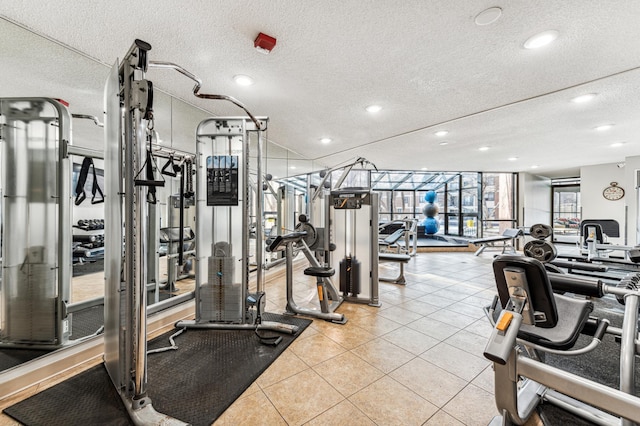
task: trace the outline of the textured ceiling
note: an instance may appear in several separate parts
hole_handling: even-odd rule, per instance
[[[109,65],[124,54],[136,37],[152,44],[151,60],[174,61],[203,79],[203,92],[232,95],[248,106],[253,114],[270,116],[269,140],[330,167],[361,155],[383,169],[529,171],[550,176],[572,175],[582,165],[622,162],[626,157],[640,155],[640,97],[637,90],[640,80],[640,1],[632,0],[611,2],[577,0],[517,1],[334,0],[310,1],[281,0],[155,1],[86,1],[48,2],[27,0],[2,3],[2,16],[96,59],[53,72],[47,68],[47,57],[31,48],[35,35],[0,42],[4,61],[0,95],[17,96],[36,89],[86,91],[87,97],[75,103],[96,115],[102,110],[101,89]],[[192,82],[173,71],[152,69],[147,76],[168,93],[219,115],[237,115],[241,112],[231,105],[196,99],[191,94]],[[550,28],[559,31],[557,42],[536,51],[521,48],[527,37]],[[253,40],[260,31],[278,38],[277,45],[269,56],[253,50]],[[502,17],[492,25],[478,26],[473,22],[476,15],[492,5],[502,8]],[[237,74],[249,74],[257,82],[249,88],[236,87],[231,78]],[[574,96],[593,92],[599,95],[587,105],[568,102]],[[363,109],[370,104],[380,104],[384,110],[372,116]],[[603,123],[616,123],[609,132],[597,132],[592,128]],[[46,53],[57,58],[71,53],[63,49]],[[444,128],[450,132],[445,138],[435,137],[434,131]],[[334,140],[326,146],[318,141],[324,136]],[[625,142],[621,147],[610,148],[612,142]],[[486,152],[477,151],[480,146],[490,146]]]

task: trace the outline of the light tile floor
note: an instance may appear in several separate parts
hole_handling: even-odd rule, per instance
[[[219,425],[261,424],[306,425],[487,425],[497,412],[493,394],[493,373],[490,363],[481,355],[491,329],[481,309],[493,299],[495,285],[491,269],[492,253],[477,257],[470,253],[419,253],[405,267],[406,285],[379,283],[381,308],[345,303],[338,310],[348,318],[347,324],[342,325],[316,320],[214,424]],[[284,281],[278,280],[267,285],[268,311],[281,313],[286,303]],[[309,299],[314,290],[313,283],[296,271],[294,292],[297,301]],[[385,275],[394,276],[393,265],[380,265],[389,268]]]
[[[405,267],[406,285],[379,283],[381,308],[345,303],[338,309],[349,319],[344,326],[316,319],[213,425],[223,425],[486,425],[496,413],[493,392],[493,373],[489,362],[481,356],[491,329],[481,309],[493,299],[494,283],[491,268],[492,254],[488,253],[476,258],[472,253],[418,253]],[[267,311],[282,313],[286,304],[286,293],[283,275],[275,269],[267,273]],[[313,281],[303,275],[299,266],[295,272],[296,287],[294,291],[297,302],[312,300],[315,290]],[[6,416],[0,416],[0,424],[17,424]],[[384,275],[394,276],[393,265],[385,264],[380,268],[390,268]]]

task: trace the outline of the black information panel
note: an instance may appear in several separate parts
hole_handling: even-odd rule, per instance
[[[238,206],[238,156],[220,155],[216,155],[207,157],[207,206]]]
[[[333,200],[333,207],[336,209],[360,209],[363,204],[368,205],[370,204],[370,196],[368,192],[343,192],[345,191],[338,192],[334,192],[331,193]]]

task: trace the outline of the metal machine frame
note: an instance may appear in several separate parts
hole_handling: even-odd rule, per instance
[[[345,258],[356,255],[357,247],[368,247],[367,255],[363,257],[362,272],[358,286],[363,295],[355,295],[343,291],[344,301],[369,304],[376,307],[380,307],[378,287],[378,213],[379,195],[371,189],[371,169],[353,169],[357,164],[363,167],[367,165],[376,166],[361,157],[345,166],[333,168],[325,171],[321,182],[314,191],[310,192],[311,210],[313,214],[314,203],[321,194],[325,196],[323,211],[325,225],[324,234],[325,257],[329,267],[336,264],[336,259]],[[327,184],[338,174],[335,184]],[[335,250],[329,250],[330,243],[335,243]],[[344,286],[340,284],[340,289],[344,291]],[[327,191],[327,187],[333,188]]]
[[[378,287],[378,213],[379,195],[371,189],[371,170],[363,168],[369,166],[377,170],[373,164],[361,156],[348,164],[321,171],[322,181],[313,188],[308,181],[307,190],[309,202],[308,208],[311,222],[325,224],[318,231],[321,235],[322,246],[316,250],[321,262],[328,268],[335,264],[337,259],[351,254],[355,255],[356,246],[368,247],[368,252],[362,268],[365,272],[361,274],[359,287],[363,291],[363,295],[343,294],[344,301],[368,304],[375,307],[380,307]],[[327,285],[332,285],[330,278],[324,277]],[[356,234],[360,235],[360,241],[355,240]],[[364,169],[353,169],[358,165]],[[365,217],[364,211],[370,212]],[[331,182],[335,178],[335,183]],[[353,229],[349,230],[350,225]]]
[[[296,232],[276,236],[269,244],[268,250],[273,253],[283,252],[286,266],[286,302],[285,314],[290,315],[300,314],[317,318],[339,324],[346,324],[347,320],[344,314],[335,312],[344,300],[333,285],[330,278],[335,272],[332,268],[324,266],[316,257],[317,253],[315,249],[319,242],[317,230],[303,217],[305,221],[301,221],[296,228]],[[296,303],[293,292],[293,273],[294,269],[293,260],[299,251],[303,252],[311,266],[304,271],[305,275],[316,276],[316,289],[320,309],[300,306]]]
[[[105,85],[105,238],[107,242],[105,256],[105,366],[131,417],[135,424],[152,424],[177,425],[185,423],[155,411],[148,396],[146,387],[147,335],[146,329],[148,276],[151,253],[148,246],[156,224],[149,218],[148,202],[154,186],[161,186],[153,178],[137,179],[144,166],[145,157],[153,154],[147,144],[151,145],[153,134],[153,86],[145,77],[148,68],[172,69],[195,81],[193,93],[197,98],[228,101],[245,111],[258,130],[263,130],[260,123],[243,104],[230,96],[199,93],[202,83],[200,79],[180,66],[170,62],[148,61],[149,43],[136,39],[121,63],[116,60]],[[294,332],[294,327],[277,324],[279,331]],[[147,167],[148,174],[154,168]]]
[[[574,342],[585,323],[579,317],[588,315],[589,309],[579,314],[575,306],[590,302],[552,294],[551,285],[535,281],[528,286],[529,272],[544,267],[535,259],[501,255],[494,262],[494,268],[501,301],[504,308],[496,320],[494,312],[498,299],[487,310],[488,316],[494,327],[484,352],[485,356],[494,362],[496,404],[500,415],[494,418],[490,425],[525,424],[540,402],[546,401],[599,425],[615,425],[632,426],[640,423],[640,398],[635,395],[635,356],[640,350],[638,343],[638,313],[640,294],[637,290],[613,287],[597,281],[574,278],[569,275],[548,273],[545,279],[559,282],[553,285],[554,290],[573,291],[594,297],[601,297],[607,293],[625,298],[625,313],[622,328],[610,327],[606,319],[593,326],[593,340],[581,349],[567,348],[562,339],[569,335],[573,336]],[[589,352],[599,345],[605,332],[620,338],[620,389],[614,389],[541,362],[537,354],[551,353],[564,356],[579,355]],[[496,268],[496,262],[503,262],[508,267]],[[564,308],[556,311],[555,303]],[[568,318],[560,320],[563,314]],[[524,335],[519,332],[524,328]]]
[[[107,241],[105,253],[105,346],[104,361],[108,373],[135,424],[156,424],[177,425],[185,423],[155,411],[147,391],[147,280],[149,215],[146,186],[136,185],[136,174],[142,167],[146,157],[146,140],[153,127],[153,107],[152,84],[144,78],[148,65],[147,55],[151,47],[148,43],[136,39],[121,63],[115,62],[105,86],[105,237]]]
[[[5,119],[1,127],[2,151],[2,216],[3,220],[2,283],[0,290],[0,347],[47,349],[55,348],[68,344],[71,332],[71,319],[67,310],[70,293],[71,259],[71,231],[70,164],[67,147],[71,142],[71,115],[63,104],[51,98],[0,98],[0,113]]]
[[[262,117],[256,122],[245,117],[208,118],[199,124],[196,133],[197,148],[196,167],[197,171],[196,188],[196,279],[196,320],[177,322],[176,327],[219,329],[271,330],[292,334],[299,328],[286,324],[261,320],[260,316],[264,309],[263,251],[262,208],[263,187],[262,182],[262,154],[263,134],[268,118]],[[249,293],[250,269],[250,220],[257,217],[255,224],[255,235],[256,293]],[[256,177],[255,202],[251,200],[250,175],[253,158]],[[250,152],[250,132],[257,133],[255,157]]]

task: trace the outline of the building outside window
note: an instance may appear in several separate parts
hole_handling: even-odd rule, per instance
[[[553,205],[552,210],[552,218],[554,234],[554,239],[570,236],[570,237],[579,236],[579,226],[581,219],[581,211],[580,182],[579,178],[574,178],[570,179],[564,179],[552,180]]]

